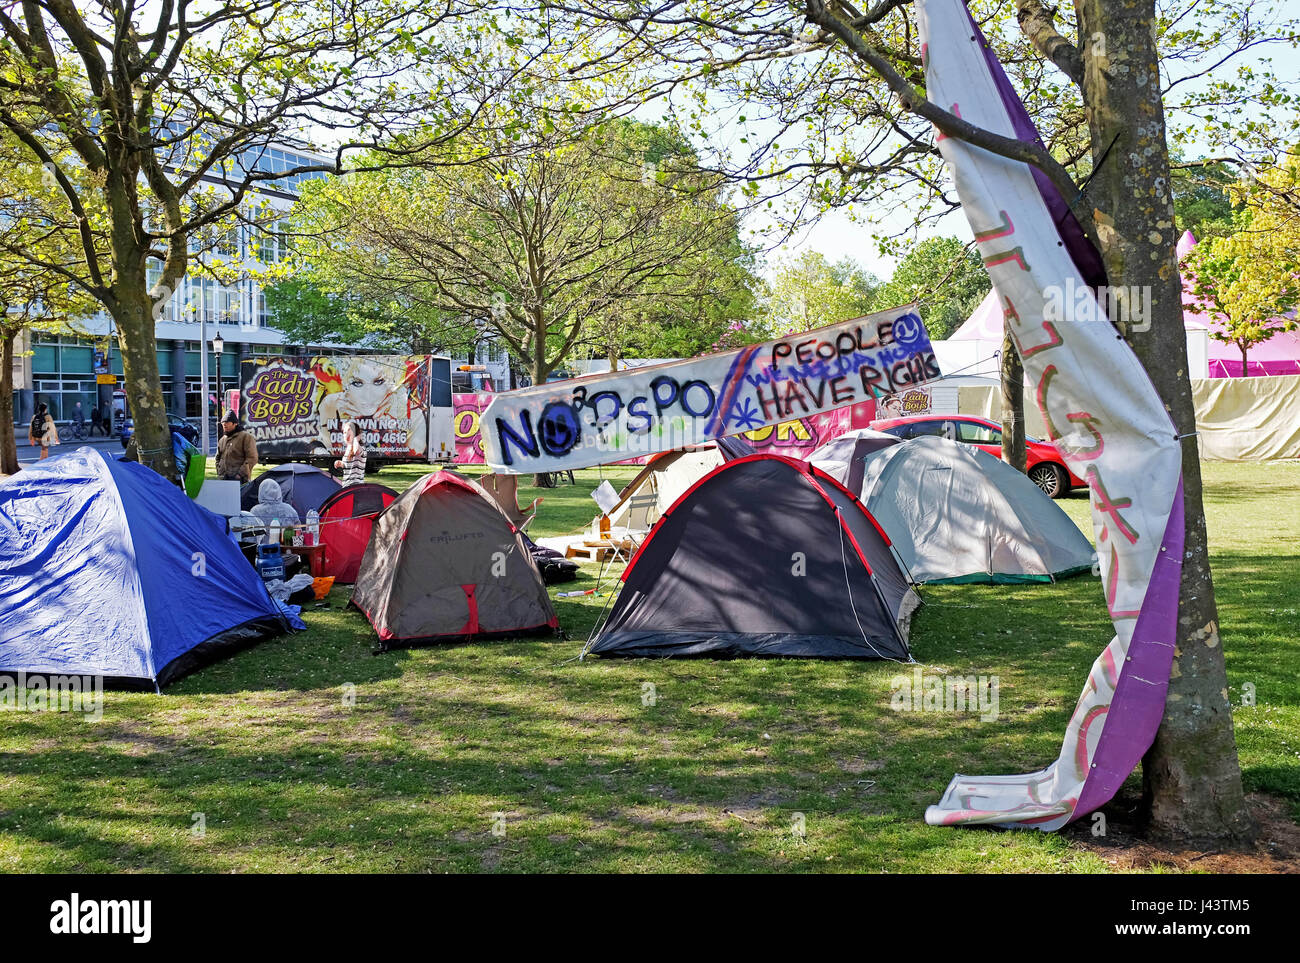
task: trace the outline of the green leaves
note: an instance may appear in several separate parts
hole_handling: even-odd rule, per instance
[[[1223,329],[1211,332],[1211,338],[1236,344],[1245,351],[1297,326],[1291,315],[1300,304],[1300,230],[1294,216],[1295,198],[1300,195],[1300,165],[1293,157],[1285,165],[1260,171],[1255,179],[1231,185],[1230,191],[1240,197],[1243,207],[1232,216],[1231,233],[1201,241],[1186,259],[1184,269],[1191,292],[1186,308],[1207,312]]]
[[[990,289],[988,276],[977,253],[955,237],[933,237],[914,245],[900,260],[890,281],[876,291],[873,309],[881,309],[914,301],[920,302],[922,318],[932,341],[946,338],[967,319]]]

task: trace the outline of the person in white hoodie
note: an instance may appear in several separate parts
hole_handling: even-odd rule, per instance
[[[258,486],[258,502],[251,510],[252,514],[269,527],[274,520],[280,528],[298,525],[302,523],[297,511],[292,504],[284,501],[281,487],[274,479],[266,479]]]

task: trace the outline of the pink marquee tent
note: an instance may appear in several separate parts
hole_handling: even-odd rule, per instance
[[[1252,376],[1269,375],[1290,375],[1300,373],[1300,332],[1283,332],[1263,343],[1249,348],[1247,355],[1248,374]],[[1242,377],[1241,353],[1236,345],[1210,338],[1208,342],[1209,350],[1209,377]],[[1206,313],[1184,308],[1185,324],[1198,323],[1212,331],[1223,331],[1223,325]],[[1180,263],[1195,246],[1197,242],[1191,231],[1186,231],[1178,243],[1177,251]],[[1184,280],[1185,300],[1191,300],[1190,285]]]
[[[1300,332],[1282,332],[1263,344],[1252,347],[1248,353],[1248,369],[1250,376],[1300,374]],[[1002,314],[996,292],[991,291],[962,326],[950,336],[949,341],[985,342],[990,353],[999,349],[1002,338]],[[1208,377],[1238,377],[1242,375],[1240,351],[1235,345],[1205,337],[1208,350]],[[1195,336],[1202,332],[1223,331],[1223,325],[1204,312],[1184,308],[1184,325],[1188,332],[1189,355],[1197,354],[1193,345],[1201,340]],[[1197,243],[1191,232],[1186,231],[1176,247],[1181,262]],[[1184,280],[1184,300],[1191,300],[1189,283]]]

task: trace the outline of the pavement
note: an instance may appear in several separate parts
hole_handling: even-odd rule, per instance
[[[51,457],[59,453],[87,445],[96,449],[105,450],[114,455],[119,454],[124,450],[119,438],[116,434],[107,437],[97,434],[93,439],[88,438],[78,441],[72,437],[70,428],[61,427],[59,431],[61,443],[51,449]],[[20,425],[15,429],[17,444],[17,454],[20,466],[25,467],[39,460],[40,448],[34,448],[28,444],[26,426]]]

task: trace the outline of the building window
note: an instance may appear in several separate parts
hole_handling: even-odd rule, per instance
[[[56,421],[70,421],[77,402],[81,402],[84,419],[89,423],[91,410],[98,402],[98,387],[93,369],[93,340],[74,336],[62,336],[36,332],[33,337],[32,382],[34,399],[37,404],[45,403]]]
[[[279,263],[287,256],[287,246],[286,241],[281,232],[285,229],[283,220],[267,224],[264,229],[259,230],[258,258],[261,263],[268,265]]]
[[[240,224],[236,222],[223,221],[215,224],[209,224],[191,233],[189,240],[189,249],[191,254],[200,254],[213,251],[222,258],[235,259],[241,255],[241,237]]]
[[[236,325],[240,323],[241,309],[241,291],[236,287],[228,287],[211,278],[203,277],[191,278],[185,309],[185,320],[195,322],[203,321],[209,324],[220,325]]]

